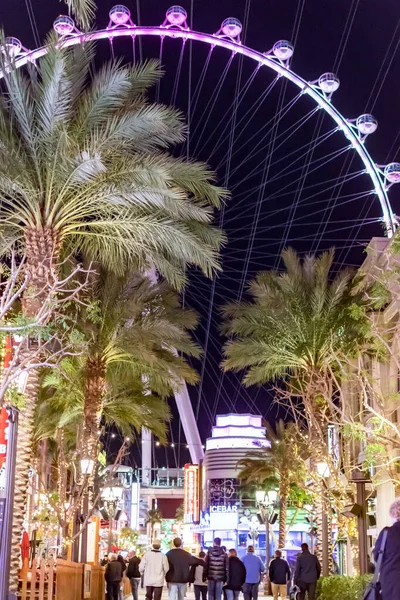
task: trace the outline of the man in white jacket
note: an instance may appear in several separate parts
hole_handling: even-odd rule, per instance
[[[141,574],[144,574],[144,585],[146,588],[146,600],[161,600],[165,577],[169,569],[169,563],[167,557],[160,552],[161,542],[158,540],[154,540],[153,545],[153,549],[145,553],[139,566],[139,570]]]

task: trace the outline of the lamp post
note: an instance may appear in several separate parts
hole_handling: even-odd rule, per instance
[[[263,519],[265,524],[266,542],[266,568],[268,569],[270,561],[270,509],[273,508],[277,500],[278,492],[275,490],[271,490],[266,493],[263,489],[256,492],[256,501],[259,508]]]
[[[116,480],[103,489],[101,496],[106,507],[109,519],[108,549],[108,553],[112,551],[112,541],[113,521],[114,519],[125,489],[122,483]]]
[[[89,489],[86,484],[88,479],[92,475],[94,467],[94,461],[88,458],[84,458],[80,460],[81,473],[84,478],[83,486],[85,485],[84,493],[83,497],[82,516],[86,519],[89,512]],[[87,532],[88,522],[83,529],[81,539],[81,553],[80,561],[85,564],[87,560],[87,552],[88,530]]]
[[[321,496],[322,521],[321,540],[318,540],[318,543],[321,543],[322,553],[322,571],[324,576],[329,576],[329,538],[331,534],[329,530],[328,513],[328,500],[326,491],[327,489],[326,480],[330,475],[329,465],[325,462],[320,462],[316,464],[318,475],[320,476],[321,480],[320,492]]]

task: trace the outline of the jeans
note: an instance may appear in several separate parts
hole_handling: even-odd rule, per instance
[[[130,578],[131,589],[132,591],[133,600],[138,600],[138,590],[140,582],[140,578]]]
[[[161,600],[162,596],[163,587],[160,587],[146,586],[146,597],[145,595],[146,600]]]
[[[258,600],[259,583],[246,583],[243,585],[243,589],[244,599],[247,600]]]
[[[208,600],[221,600],[222,590],[223,586],[223,582],[221,581],[209,580],[208,583]]]
[[[297,584],[300,589],[299,600],[305,600],[306,598],[306,591],[308,600],[315,600],[316,594],[316,588],[317,584],[316,582],[310,583],[306,583],[298,581]]]
[[[207,600],[207,585],[194,585],[194,590],[195,600]]]
[[[119,594],[121,582],[117,581],[118,582],[107,582],[107,587],[106,585],[107,591],[107,599],[110,600],[119,600]]]
[[[282,599],[288,598],[287,597],[287,584],[281,584],[271,583],[273,595],[274,600],[278,600],[278,598],[279,592]]]
[[[169,599],[172,600],[184,600],[185,597],[185,593],[187,584],[185,583],[170,583],[168,584],[169,592]]]
[[[225,589],[226,595],[227,600],[239,600],[240,590],[235,590]]]

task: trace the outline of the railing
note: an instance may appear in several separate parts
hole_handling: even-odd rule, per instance
[[[184,469],[168,468],[153,468],[151,469],[138,469],[133,472],[138,482],[139,480],[143,487],[160,487],[183,488],[184,484]]]
[[[21,571],[18,598],[22,600],[101,600],[105,597],[104,568],[96,565],[92,566],[86,566],[86,573],[84,564],[59,559],[47,561],[43,559],[39,560],[34,559],[30,568],[26,559]]]

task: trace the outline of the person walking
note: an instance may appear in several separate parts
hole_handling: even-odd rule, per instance
[[[202,562],[199,564],[192,567],[192,570],[190,583],[193,583],[194,589],[195,600],[207,600],[207,594],[208,582],[203,580],[203,575],[205,564],[205,560],[206,554],[202,550],[199,554],[199,558]]]
[[[213,547],[209,549],[205,560],[205,564],[203,572],[203,580],[208,579],[208,600],[221,600],[223,586],[229,579],[229,567],[228,556],[221,547],[221,538],[215,538]]]
[[[287,585],[291,578],[291,571],[288,562],[284,559],[282,559],[282,552],[276,549],[274,558],[269,565],[269,578],[271,582],[273,595],[274,600],[277,600],[280,593],[281,599],[287,598]]]
[[[257,600],[258,596],[259,586],[262,576],[265,571],[264,565],[260,558],[254,553],[254,546],[250,545],[247,550],[247,553],[242,560],[246,570],[246,579],[243,588],[244,600]]]
[[[379,573],[376,574],[379,578],[381,586],[383,600],[398,600],[400,593],[399,589],[400,587],[400,498],[397,498],[390,507],[389,513],[394,522],[392,526],[384,528],[379,535],[374,550],[374,555],[375,565],[378,565],[379,556],[383,551]],[[382,549],[384,537],[387,539]]]
[[[244,584],[246,580],[246,569],[242,561],[237,557],[237,553],[235,549],[231,549],[228,553],[229,569],[229,578],[224,590],[225,591],[227,600],[238,600],[241,591]]]
[[[128,563],[126,575],[130,582],[133,600],[138,600],[138,590],[140,583],[141,579],[141,575],[139,570],[140,560],[137,556],[135,551],[131,551],[128,555]]]
[[[107,595],[108,600],[119,600],[120,587],[124,571],[122,565],[118,560],[116,554],[110,553],[108,557],[108,563],[105,570],[105,579],[106,583]]]
[[[166,577],[168,583],[170,600],[184,600],[186,588],[191,578],[191,567],[204,564],[202,560],[193,556],[182,548],[182,539],[178,537],[173,540],[174,548],[169,551],[166,556],[169,564],[169,570]]]
[[[300,587],[299,600],[305,600],[307,591],[307,596],[308,600],[315,600],[316,596],[316,592],[317,582],[321,574],[321,567],[317,557],[310,553],[307,542],[301,545],[302,553],[297,556],[294,578],[294,584]]]
[[[141,561],[139,567],[139,572],[144,575],[144,585],[146,589],[146,600],[161,600],[165,577],[169,570],[169,563],[167,557],[161,553],[161,540],[154,540],[152,546],[152,550],[146,552]]]

